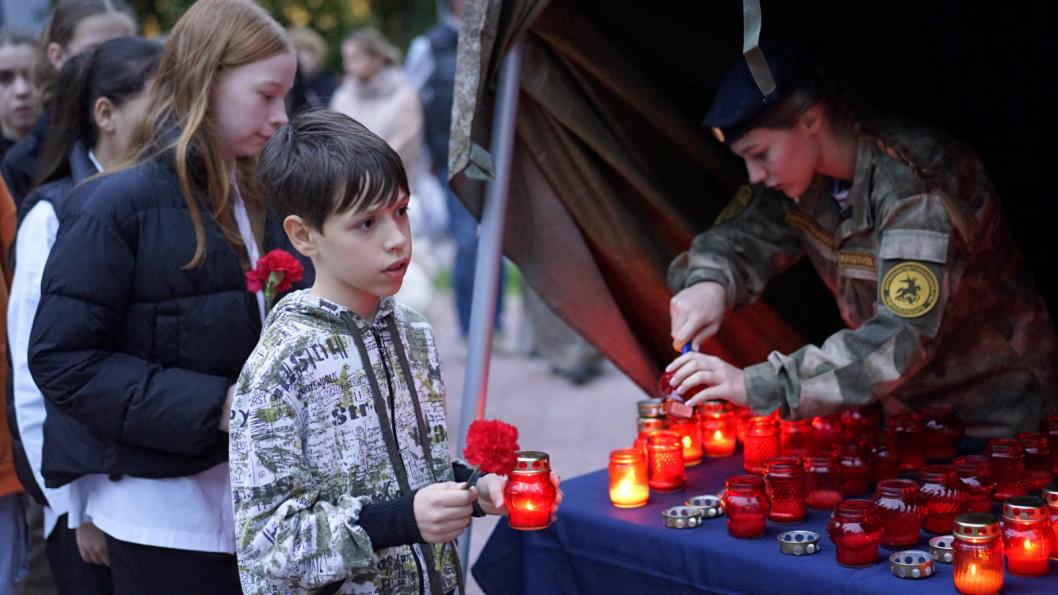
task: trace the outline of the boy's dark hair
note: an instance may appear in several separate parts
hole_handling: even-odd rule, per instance
[[[261,153],[258,166],[258,178],[268,195],[271,206],[281,218],[291,215],[299,215],[312,229],[321,230],[324,222],[330,214],[371,209],[392,204],[409,191],[406,173],[400,157],[386,142],[355,120],[343,114],[328,109],[300,112],[275,133]]]

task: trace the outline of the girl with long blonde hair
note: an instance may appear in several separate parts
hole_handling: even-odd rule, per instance
[[[43,279],[41,301],[30,341],[30,370],[51,407],[46,422],[61,445],[45,448],[42,469],[47,485],[60,485],[82,477],[93,483],[93,508],[84,512],[105,533],[116,593],[239,593],[227,452],[227,432],[234,381],[260,333],[264,315],[262,296],[246,291],[244,272],[266,251],[279,248],[293,252],[253,176],[257,155],[274,132],[287,121],[283,99],[295,80],[295,58],[282,29],[263,9],[247,0],[200,0],[179,20],[169,36],[151,87],[145,117],[132,132],[129,163],[115,171],[86,181],[72,193]]]

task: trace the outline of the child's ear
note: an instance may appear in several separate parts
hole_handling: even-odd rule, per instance
[[[300,216],[294,215],[288,215],[283,221],[283,228],[295,249],[304,256],[311,258],[317,255],[317,251],[312,236],[312,231],[308,225]]]
[[[804,110],[800,117],[800,122],[804,129],[811,134],[817,134],[822,126],[823,112],[818,103]]]
[[[98,129],[103,132],[112,133],[116,130],[116,123],[114,119],[115,110],[111,101],[105,97],[99,97],[96,101],[93,107],[93,118]]]

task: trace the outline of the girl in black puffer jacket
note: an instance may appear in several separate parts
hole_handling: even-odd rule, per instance
[[[41,300],[30,341],[30,371],[48,402],[65,416],[48,416],[43,471],[47,486],[60,485],[79,477],[91,483],[97,510],[86,512],[108,536],[107,544],[116,593],[239,593],[227,463],[227,421],[234,380],[259,337],[263,315],[261,297],[247,292],[243,275],[259,255],[277,247],[291,251],[279,222],[269,211],[253,174],[257,152],[286,119],[283,100],[294,78],[295,60],[281,27],[259,7],[244,0],[201,0],[185,13],[168,38],[148,99],[147,114],[131,140],[136,156],[131,166],[87,181],[70,195],[43,281]],[[51,448],[52,437],[63,448]],[[312,283],[311,269],[303,282]]]

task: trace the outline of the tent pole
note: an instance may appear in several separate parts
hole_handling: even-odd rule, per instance
[[[502,253],[502,238],[506,216],[517,107],[522,61],[522,41],[518,40],[510,49],[502,62],[499,74],[499,91],[491,137],[491,147],[494,158],[495,178],[487,183],[485,201],[483,206],[473,290],[467,361],[456,456],[461,456],[468,428],[474,420],[484,418],[489,369],[488,358],[492,347]],[[465,577],[468,566],[471,527],[467,526],[460,543],[459,554]]]

